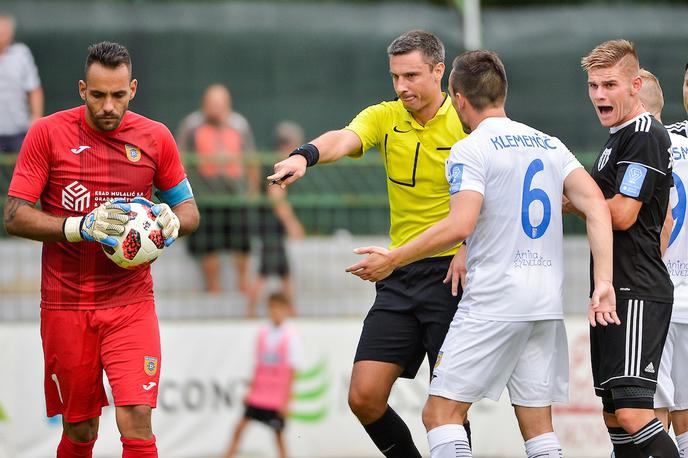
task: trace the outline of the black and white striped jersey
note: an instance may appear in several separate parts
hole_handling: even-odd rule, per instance
[[[613,281],[618,299],[641,299],[662,302],[673,302],[673,286],[660,253],[660,235],[668,207],[670,189],[673,183],[670,151],[671,141],[668,133],[662,124],[646,112],[623,124],[610,129],[610,136],[593,167],[591,174],[607,200],[618,194],[641,201],[642,205],[635,223],[626,231],[614,230],[614,264]]]
[[[688,120],[684,120],[665,126],[668,131],[672,133],[684,136],[684,137],[688,137]]]

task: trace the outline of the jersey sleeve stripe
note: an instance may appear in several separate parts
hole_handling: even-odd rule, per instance
[[[624,164],[634,164],[639,165],[648,169],[650,169],[659,173],[663,175],[666,175],[666,173],[659,170],[655,168],[638,162],[628,161],[621,161],[617,162],[617,165]]]
[[[643,116],[636,119],[635,124],[635,132],[649,132],[651,125],[651,119],[647,116]]]
[[[669,132],[685,136],[688,136],[688,120],[683,120],[685,121],[681,121],[665,126],[666,128]]]

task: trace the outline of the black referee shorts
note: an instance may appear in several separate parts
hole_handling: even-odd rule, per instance
[[[617,304],[617,314],[621,322],[620,325],[599,325],[590,328],[591,360],[595,391],[598,396],[608,399],[612,398],[611,389],[617,387],[640,387],[655,391],[662,353],[668,331],[672,312],[672,304],[668,303],[629,299],[618,299]]]
[[[396,270],[387,278],[376,283],[376,299],[365,319],[354,362],[366,360],[395,363],[404,367],[403,378],[414,378],[426,354],[432,370],[438,353],[457,308],[460,297],[451,296],[451,285],[442,283],[450,264],[452,256],[421,260]]]

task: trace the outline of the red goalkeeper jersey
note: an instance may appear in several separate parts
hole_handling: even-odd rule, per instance
[[[173,137],[164,125],[132,112],[127,111],[118,129],[108,132],[95,131],[85,122],[85,105],[41,118],[30,129],[22,146],[13,175],[8,195],[35,203],[40,200],[41,210],[48,214],[62,217],[83,216],[107,200],[119,197],[132,198],[136,196],[143,196],[150,199],[153,185],[161,191],[172,189],[186,178]],[[118,267],[105,256],[98,242],[44,242],[42,253],[41,307],[49,309],[79,309],[83,310],[127,305],[153,298],[153,286],[149,267],[138,270],[128,270]]]

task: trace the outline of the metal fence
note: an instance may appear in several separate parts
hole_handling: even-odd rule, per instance
[[[389,214],[384,166],[374,151],[362,160],[346,160],[309,169],[308,174],[289,189],[288,198],[307,232],[304,239],[284,239],[297,312],[303,316],[340,316],[364,314],[372,303],[374,289],[372,285],[344,272],[345,268],[356,261],[352,248],[374,244],[384,246],[388,245]],[[166,250],[152,268],[159,314],[167,318],[209,318],[242,316],[247,313],[248,295],[240,291],[235,260],[236,252],[226,249],[219,249],[220,279],[221,290],[212,294],[206,291],[201,257],[195,256],[188,239],[182,239]],[[232,236],[232,224],[248,226],[249,259],[248,272],[251,286],[255,283],[264,259],[262,253],[266,247],[265,214],[272,211],[271,203],[264,195],[252,198],[242,195],[214,192],[196,172],[194,154],[184,154],[184,161],[201,210],[228,208],[239,211],[222,213],[240,221],[220,221],[213,231],[200,234],[196,239]],[[40,243],[7,236],[2,228],[0,239],[0,305],[0,320],[16,320],[35,319],[38,315],[40,280]],[[584,238],[573,236],[566,240],[568,282],[567,305],[571,311],[581,312],[580,300],[585,298],[587,287],[588,251]],[[16,156],[0,156],[0,190],[4,201]],[[257,299],[258,313],[262,315],[266,294],[282,287],[280,276],[267,275],[265,286]],[[573,218],[565,218],[566,233],[573,235],[582,233],[583,223]],[[260,156],[263,167],[270,167],[276,156],[267,153]],[[583,162],[590,162],[591,154],[581,155]]]

